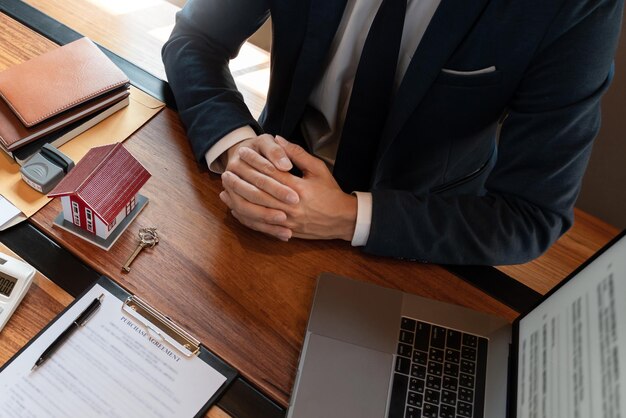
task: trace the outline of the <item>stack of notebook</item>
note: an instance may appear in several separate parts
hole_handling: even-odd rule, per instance
[[[110,115],[128,105],[129,99],[129,81],[125,74],[94,44],[85,37],[78,40],[0,72],[0,148],[18,162],[22,163],[41,148],[45,143],[59,146],[93,126]]]

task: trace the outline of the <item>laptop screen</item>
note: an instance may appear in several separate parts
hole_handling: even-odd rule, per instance
[[[622,238],[613,245],[519,321],[517,408],[517,418],[611,418],[626,417],[626,236]]]

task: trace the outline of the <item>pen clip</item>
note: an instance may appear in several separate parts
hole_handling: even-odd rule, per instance
[[[168,318],[139,298],[135,296],[131,296],[126,299],[121,309],[137,320],[151,333],[155,333],[164,341],[187,357],[199,354],[200,348],[200,342],[183,329]]]

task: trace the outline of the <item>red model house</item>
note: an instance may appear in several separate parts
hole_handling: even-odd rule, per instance
[[[106,240],[122,222],[136,207],[138,192],[151,175],[120,143],[92,148],[55,188],[50,192],[49,197],[60,197],[63,208],[63,219],[84,231]]]

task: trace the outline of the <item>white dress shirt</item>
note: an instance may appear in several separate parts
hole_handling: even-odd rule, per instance
[[[308,145],[315,155],[325,161],[331,168],[334,164],[342,129],[359,60],[368,32],[382,0],[347,0],[345,11],[329,50],[326,69],[311,93],[301,124],[303,135]],[[441,0],[408,0],[396,75],[395,88],[399,86],[414,54]],[[367,242],[371,225],[372,207],[372,193],[354,191],[358,201],[357,220],[352,242],[352,246],[364,246]],[[234,130],[209,149],[205,156],[211,171],[219,173],[225,169],[220,165],[218,157],[230,147],[243,140],[257,135],[251,127],[247,126]]]

